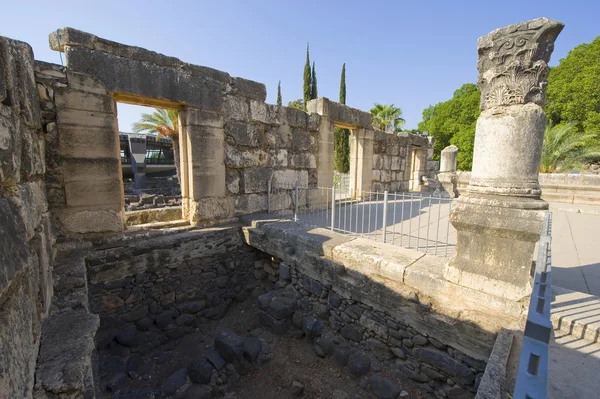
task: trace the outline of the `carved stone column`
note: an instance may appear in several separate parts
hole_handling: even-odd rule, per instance
[[[457,168],[457,157],[458,147],[452,145],[445,148],[441,151],[440,164],[440,170],[437,177],[443,191],[452,198],[458,197],[457,185],[458,177],[456,172]]]
[[[481,90],[481,114],[477,122],[472,174],[465,194],[459,197],[451,215],[451,223],[457,228],[457,244],[455,256],[450,262],[445,272],[446,279],[458,284],[513,300],[520,300],[531,293],[531,279],[532,255],[541,231],[544,211],[549,206],[540,197],[541,192],[538,181],[539,168],[546,117],[541,107],[545,101],[549,59],[554,47],[554,42],[564,25],[545,17],[495,30],[478,40],[478,54],[479,86]]]

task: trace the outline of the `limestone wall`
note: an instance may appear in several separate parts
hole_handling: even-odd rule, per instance
[[[431,146],[426,138],[410,134],[401,133],[397,135],[393,134],[389,134],[381,131],[375,131],[373,149],[373,159],[372,190],[381,192],[386,190],[392,192],[409,190],[409,182],[411,178],[411,173],[412,151],[416,148],[419,152],[419,165],[415,165],[417,169],[415,176],[425,176],[429,169],[427,160],[428,154],[428,150]]]
[[[48,136],[41,122],[38,92],[34,78],[33,50],[25,43],[0,37],[0,398],[32,397],[34,375],[41,336],[42,321],[48,316],[53,294],[52,278],[54,238],[47,204],[44,177],[46,166],[44,150]]]

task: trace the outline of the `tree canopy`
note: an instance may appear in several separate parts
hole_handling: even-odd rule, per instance
[[[455,91],[451,99],[428,107],[423,112],[423,121],[418,124],[418,131],[428,131],[430,135],[435,136],[434,149],[434,159],[439,159],[440,153],[447,145],[454,144],[459,148],[457,166],[461,170],[471,170],[476,121],[480,113],[479,107],[480,103],[480,91],[475,84],[469,83],[463,85]]]
[[[550,121],[555,125],[565,122],[575,123],[579,131],[600,131],[600,36],[588,44],[580,44],[568,53],[567,57],[561,59],[559,65],[551,69],[548,77],[547,100],[545,110]]]
[[[373,116],[373,121],[372,123],[374,128],[384,131],[390,131],[394,133],[399,132],[405,121],[402,117],[402,110],[393,104],[388,105],[375,103],[373,108],[369,111]]]

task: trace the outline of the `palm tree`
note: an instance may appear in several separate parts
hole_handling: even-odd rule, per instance
[[[173,149],[174,161],[176,169],[177,178],[181,183],[180,176],[180,166],[179,162],[180,158],[179,149],[179,124],[178,111],[156,108],[154,112],[150,114],[146,113],[142,113],[140,121],[136,122],[131,126],[134,133],[140,133],[155,134],[158,136],[166,137],[171,139],[173,143]]]
[[[577,130],[575,124],[569,123],[565,123],[554,126],[547,125],[545,130],[543,147],[541,159],[540,172],[545,173],[551,173],[555,171],[560,167],[565,168],[586,162],[591,162],[600,159],[600,147],[597,141],[600,137],[599,133],[582,133]]]
[[[396,108],[393,104],[387,105],[375,103],[373,108],[369,111],[373,114],[373,127],[376,129],[393,133],[397,133],[405,122],[405,121],[402,117],[402,112],[401,108]]]

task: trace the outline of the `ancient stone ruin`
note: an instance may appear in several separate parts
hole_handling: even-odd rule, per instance
[[[307,226],[264,213],[291,208],[300,201],[287,190],[270,195],[271,183],[312,187],[331,186],[333,178],[333,127],[351,129],[350,183],[355,191],[423,191],[433,144],[428,138],[410,134],[392,135],[372,129],[371,114],[322,98],[308,102],[308,112],[266,104],[265,85],[144,49],[115,43],[68,27],[50,34],[50,47],[65,54],[65,66],[36,61],[28,44],[0,37],[0,398],[288,398],[394,398],[403,397],[474,398],[500,330],[522,331],[531,289],[531,254],[541,231],[542,209],[537,174],[544,125],[543,102],[548,59],[562,24],[542,18],[495,31],[479,40],[483,114],[478,121],[475,158],[469,186],[450,217],[458,232],[457,252],[451,262],[418,251]],[[162,222],[158,215],[126,214],[115,101],[176,109],[180,114],[181,208],[174,207],[176,222]],[[456,150],[449,148],[443,152],[440,182],[451,197],[456,196]],[[493,149],[508,148],[501,156]]]

